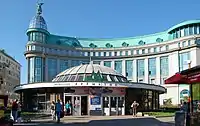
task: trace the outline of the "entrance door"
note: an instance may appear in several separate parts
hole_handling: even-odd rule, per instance
[[[81,96],[81,115],[88,115],[88,96]]]
[[[81,116],[81,97],[79,96],[73,96],[72,99],[73,106],[73,110],[72,111],[74,116]]]
[[[118,107],[117,103],[117,99],[118,101],[117,97],[113,97],[115,96],[111,97],[110,98],[110,104],[111,102],[110,110],[110,115],[117,115],[117,105]]]

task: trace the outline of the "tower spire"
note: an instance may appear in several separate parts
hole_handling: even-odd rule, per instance
[[[37,11],[36,9],[37,13],[36,11],[37,15],[41,15],[42,13],[42,5],[45,4],[39,1],[37,3]]]

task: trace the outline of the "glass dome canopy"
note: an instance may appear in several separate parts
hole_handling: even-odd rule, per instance
[[[42,29],[47,30],[47,25],[44,19],[41,15],[37,15],[35,16],[34,16],[30,22],[29,27],[30,28],[38,28]]]
[[[53,82],[89,82],[87,81],[92,82],[90,81],[95,82],[128,82],[127,78],[125,77],[121,74],[117,72],[111,68],[103,66],[96,64],[84,64],[86,65],[82,65],[70,68],[62,72],[55,77],[52,81]]]

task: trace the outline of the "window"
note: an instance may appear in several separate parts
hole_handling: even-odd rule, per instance
[[[142,49],[142,54],[145,54],[145,49]]]
[[[101,61],[93,61],[93,64],[99,64],[99,66]]]
[[[112,52],[109,52],[109,56],[112,56]]]
[[[69,65],[68,60],[61,59],[60,62],[60,71],[58,72],[61,72],[69,68]]]
[[[126,77],[131,78],[132,78],[133,72],[133,61],[131,60],[126,60],[125,63]]]
[[[134,55],[134,50],[131,50],[131,55]]]
[[[188,41],[188,46],[192,45],[191,44],[191,41],[189,39]]]
[[[139,50],[136,50],[136,54],[139,54]]]
[[[157,48],[156,47],[152,48],[154,49],[154,53],[158,52],[157,51]]]
[[[33,41],[45,43],[46,41],[46,35],[42,33],[38,32],[33,32],[29,34],[28,37],[28,41]]]
[[[115,70],[120,73],[122,73],[122,61],[115,61]]]
[[[149,60],[148,58],[148,65],[149,63],[148,67],[149,71],[149,76],[156,76],[156,58],[150,58]]]
[[[101,56],[101,52],[98,52],[98,56]]]
[[[187,63],[189,59],[190,61],[190,52],[186,52],[184,53],[180,53],[179,56],[179,66],[180,64],[179,68],[180,66],[180,71],[187,69],[188,69],[188,63]]]
[[[197,34],[198,30],[197,32],[197,24],[195,24],[194,27],[194,34]]]
[[[104,66],[111,67],[111,61],[104,61]]]
[[[178,48],[180,48],[180,42],[178,42]]]
[[[53,58],[48,58],[47,61],[48,59],[47,63],[48,61],[48,81],[51,81],[57,74],[57,60]]]
[[[90,52],[88,52],[88,56],[90,56]]]
[[[194,34],[193,29],[193,27],[191,26],[189,26],[189,35],[193,35]]]
[[[30,70],[29,76],[29,80],[28,78],[29,82],[29,83],[38,82],[42,82],[43,80],[43,61],[41,57],[33,57],[29,59],[29,72]]]
[[[106,52],[104,52],[104,58],[106,56]]]
[[[187,36],[189,35],[189,28],[188,27],[184,29],[184,35]]]
[[[125,51],[125,55],[128,56],[128,51]]]
[[[151,53],[151,49],[149,47],[148,49],[148,53]]]
[[[182,47],[186,47],[186,41],[183,41],[182,43]]]
[[[95,53],[96,52],[93,52],[93,56],[96,56]]]
[[[144,66],[145,68],[144,59],[140,59],[138,60],[137,61],[137,76],[139,77],[143,77],[145,72]]]
[[[117,52],[114,52],[114,56],[117,56]]]
[[[160,57],[160,75],[163,76],[168,76],[169,71],[168,60],[168,56],[162,56],[164,57]]]
[[[122,56],[123,52],[121,50],[120,52],[120,56]]]

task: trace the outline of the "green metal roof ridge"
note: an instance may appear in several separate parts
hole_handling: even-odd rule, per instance
[[[70,38],[74,38],[78,40],[82,40],[95,41],[105,41],[120,40],[126,40],[133,39],[137,39],[142,38],[140,39],[147,37],[155,36],[165,34],[167,34],[167,31],[163,31],[165,32],[159,32],[152,34],[138,36],[132,37],[128,37],[114,38],[85,38],[77,37],[63,36],[59,35],[51,34],[53,36],[67,38],[67,37]]]
[[[200,23],[200,20],[196,19],[198,20],[187,20],[182,22],[178,24],[173,26],[167,30],[168,33],[173,30],[177,28],[182,26],[191,24]]]

